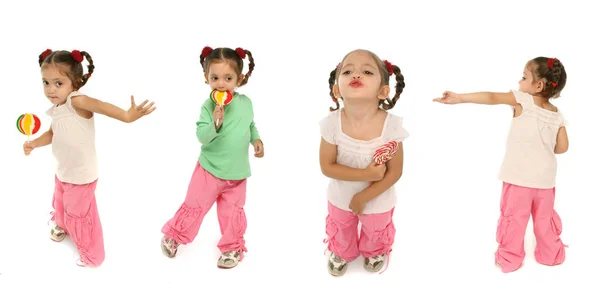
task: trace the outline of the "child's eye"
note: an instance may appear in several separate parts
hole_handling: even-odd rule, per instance
[[[351,71],[349,70],[345,71],[341,74],[343,74],[347,75],[351,73]]]
[[[48,85],[48,82],[44,80],[43,83],[43,85]]]
[[[373,72],[369,71],[364,71],[365,74],[369,75],[373,75]]]
[[[219,78],[215,77],[211,77],[211,80],[217,80]]]
[[[231,81],[233,79],[231,77],[227,77],[226,79],[227,81]]]
[[[59,87],[62,85],[62,82],[56,82],[56,86]]]

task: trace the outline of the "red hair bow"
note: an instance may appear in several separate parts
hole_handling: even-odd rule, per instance
[[[239,56],[243,59],[245,59],[246,55],[246,53],[244,49],[238,47],[238,48],[235,49],[235,51],[238,55]]]
[[[552,69],[553,65],[554,62],[556,58],[549,58],[547,62],[547,65],[549,69]]]
[[[73,50],[71,53],[72,58],[79,63],[81,63],[83,60],[83,56],[80,51],[77,50]]]
[[[201,53],[201,57],[205,58],[206,57],[214,50],[211,47],[207,46],[205,47],[204,47]]]
[[[47,56],[49,56],[52,52],[52,50],[51,49],[47,49],[40,55],[42,56],[42,60],[45,60]]]
[[[394,68],[393,66],[389,61],[385,60],[384,59],[384,63],[390,76],[394,73]]]

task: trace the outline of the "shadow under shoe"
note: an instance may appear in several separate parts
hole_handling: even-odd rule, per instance
[[[329,258],[328,263],[328,271],[332,276],[336,276],[336,277],[344,275],[347,270],[348,266],[348,263],[332,252]]]

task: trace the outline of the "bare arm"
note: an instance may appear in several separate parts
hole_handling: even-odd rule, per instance
[[[74,107],[77,108],[95,113],[98,113],[126,123],[132,122],[131,121],[128,116],[128,112],[112,104],[84,95],[80,95],[72,98],[71,100]]]
[[[565,128],[564,126],[559,129],[557,137],[557,142],[554,151],[557,154],[562,154],[566,152],[567,152],[569,145],[568,134],[567,136],[566,126]]]
[[[46,146],[52,143],[53,133],[52,128],[49,129],[49,130],[44,133],[39,137],[33,140],[32,142],[35,148],[40,147]]]
[[[512,92],[475,92],[473,93],[467,93],[458,95],[460,103],[469,103],[491,105],[505,104],[508,105],[515,106],[518,104]]]
[[[373,182],[373,184],[361,192],[363,198],[367,202],[375,198],[380,195],[386,191],[396,183],[401,177],[403,173],[403,144],[399,142],[399,147],[397,152],[393,158],[386,163],[387,170],[382,180]]]
[[[371,176],[369,176],[368,171],[363,169],[358,169],[338,164],[337,163],[337,146],[329,143],[322,138],[321,137],[320,154],[320,165],[322,173],[326,176],[330,178],[345,181],[373,181]]]

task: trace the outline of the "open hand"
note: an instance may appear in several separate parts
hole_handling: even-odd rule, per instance
[[[148,104],[149,100],[146,100],[142,103],[140,105],[136,105],[135,102],[133,95],[131,97],[131,106],[127,112],[126,117],[126,121],[129,123],[133,122],[137,120],[143,116],[147,115],[153,112],[156,108],[157,107],[153,107],[154,103],[155,102],[150,102],[152,103]]]
[[[349,207],[352,211],[354,214],[359,216],[362,215],[367,202],[364,198],[362,192],[359,192],[354,195],[350,203]]]
[[[31,141],[26,141],[23,145],[24,154],[27,156],[29,156],[32,150],[35,148],[35,144]]]
[[[262,158],[264,155],[264,148],[263,144],[261,140],[256,140],[253,145],[254,145],[255,157],[260,158]]]
[[[460,95],[450,91],[445,91],[442,96],[443,97],[437,98],[436,98],[432,101],[446,104],[457,104],[461,102],[460,97]]]

